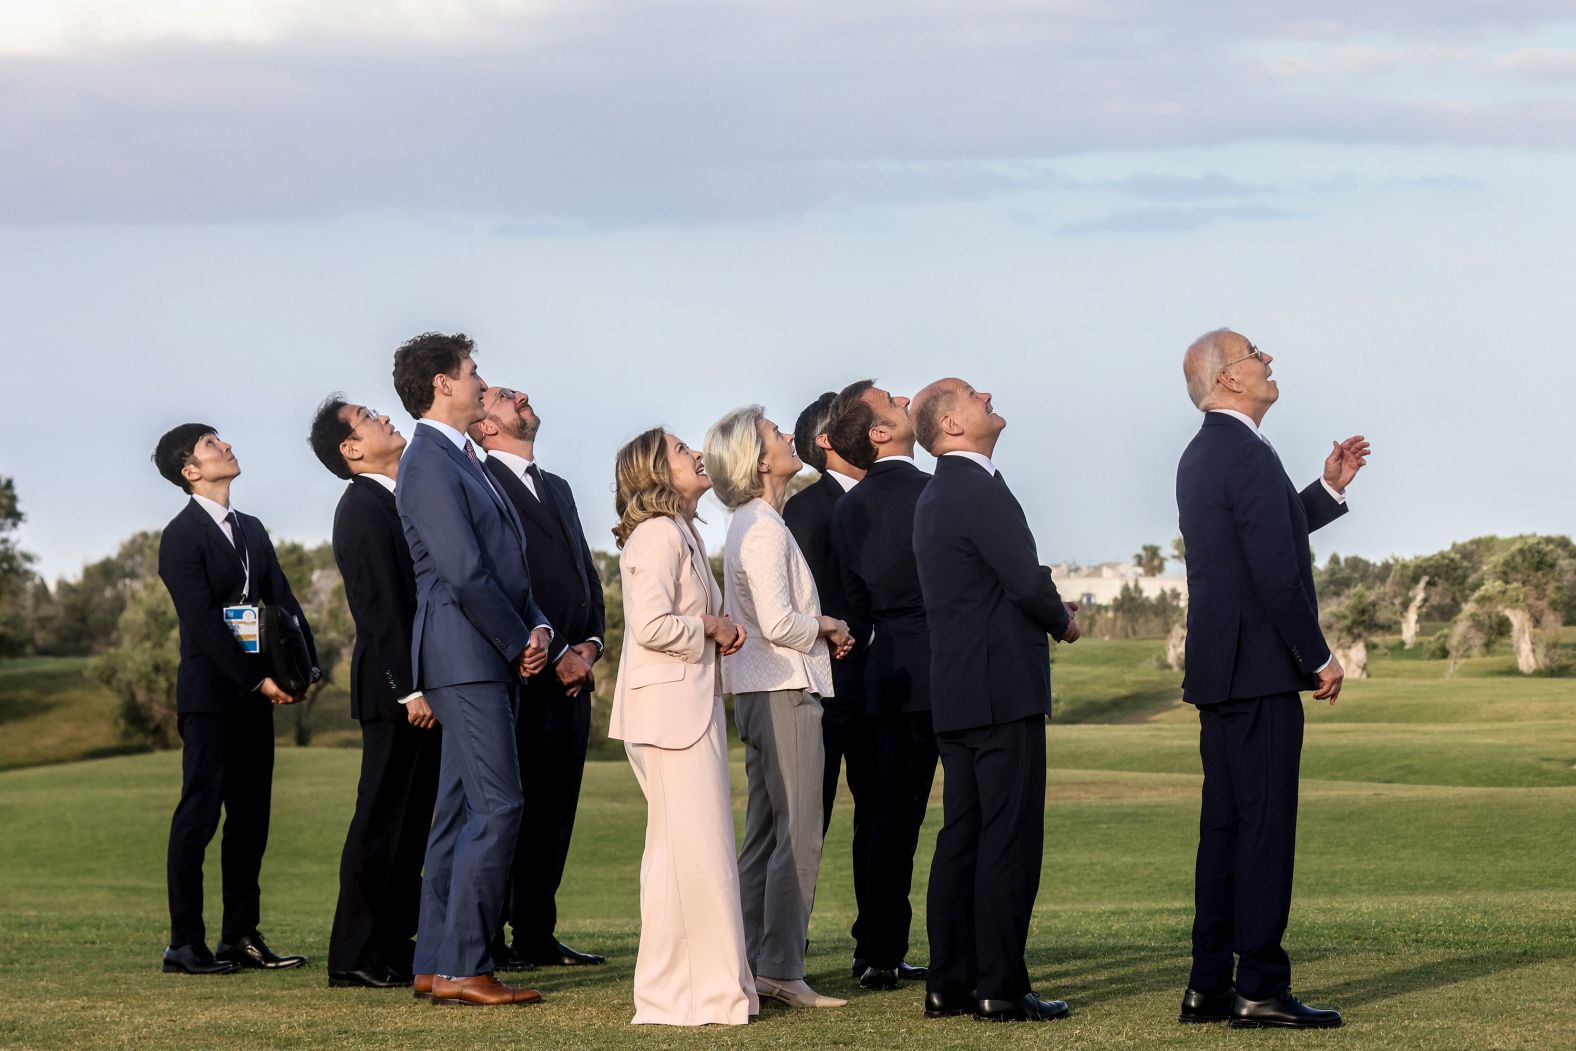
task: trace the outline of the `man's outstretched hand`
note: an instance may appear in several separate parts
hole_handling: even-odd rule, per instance
[[[1342,493],[1365,464],[1371,450],[1369,442],[1360,434],[1339,442],[1332,441],[1332,449],[1324,464],[1323,481],[1338,493]]]

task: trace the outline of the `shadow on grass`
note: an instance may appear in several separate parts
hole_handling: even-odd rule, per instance
[[[1053,722],[1063,724],[1127,724],[1144,723],[1176,706],[1180,700],[1180,689],[1174,684],[1076,703],[1058,704],[1053,701]]]
[[[1189,946],[1184,942],[1174,945],[1135,946],[1123,949],[1098,946],[1071,947],[1030,946],[1026,958],[1029,970],[1042,995],[1052,995],[1090,1003],[1160,992],[1182,993],[1186,986],[1190,963]],[[1513,952],[1497,951],[1455,956],[1331,983],[1302,986],[1293,981],[1294,989],[1306,989],[1311,1001],[1344,1008],[1361,1006],[1414,993],[1425,993],[1461,983],[1471,982],[1551,961],[1576,962],[1576,952]],[[1296,951],[1293,968],[1348,955],[1334,947]]]

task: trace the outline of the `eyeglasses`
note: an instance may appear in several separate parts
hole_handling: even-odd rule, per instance
[[[1222,366],[1220,371],[1223,372],[1234,365],[1250,358],[1256,359],[1262,362],[1264,355],[1262,351],[1249,341],[1248,343],[1249,353],[1231,361]]]

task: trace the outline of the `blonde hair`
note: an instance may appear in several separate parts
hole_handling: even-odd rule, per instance
[[[704,460],[713,484],[713,492],[723,504],[731,509],[739,507],[762,495],[764,484],[759,467],[767,452],[758,425],[764,417],[764,408],[757,403],[732,410],[708,430],[704,443]]]
[[[618,450],[615,459],[615,509],[620,519],[612,530],[618,548],[622,549],[635,528],[643,522],[656,517],[669,517],[682,520],[681,497],[673,485],[668,463],[664,428],[656,427],[640,434]]]

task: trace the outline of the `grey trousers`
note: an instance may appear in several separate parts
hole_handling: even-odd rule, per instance
[[[739,857],[739,877],[747,957],[753,974],[784,980],[803,979],[808,927],[822,849],[822,780],[824,761],[819,697],[805,690],[740,693],[735,698],[736,723],[745,749],[748,797],[744,837]]]

